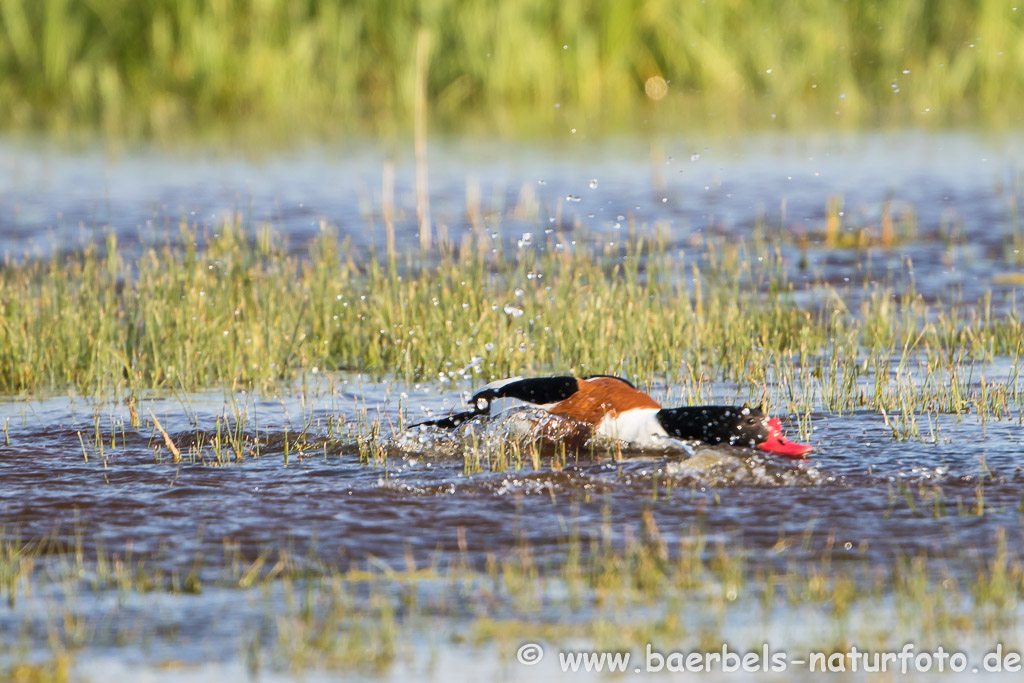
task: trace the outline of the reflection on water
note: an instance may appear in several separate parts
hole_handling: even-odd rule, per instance
[[[982,236],[1008,219],[1001,197],[1020,188],[1022,141],[1019,136],[989,138],[957,133],[900,133],[730,139],[669,138],[653,142],[627,139],[587,145],[522,146],[496,142],[437,142],[430,150],[430,204],[435,222],[446,225],[453,240],[481,213],[484,220],[496,212],[510,212],[487,227],[507,231],[508,236],[536,231],[538,220],[558,228],[576,225],[611,235],[633,219],[640,226],[663,220],[677,238],[710,229],[747,233],[759,215],[799,228],[821,221],[830,195],[842,195],[844,216],[853,224],[878,215],[886,199],[911,205],[924,231],[956,220],[969,237]],[[173,156],[155,152],[138,152],[112,158],[99,151],[72,152],[0,141],[0,228],[2,251],[18,253],[32,240],[44,247],[49,230],[64,245],[107,225],[129,244],[167,221],[174,225],[181,217],[205,225],[237,211],[253,222],[273,222],[280,232],[303,238],[316,233],[321,217],[362,246],[379,237],[364,229],[374,218],[380,226],[382,170],[387,162],[395,163],[394,198],[399,235],[414,236],[416,201],[412,158],[368,146],[343,146],[254,161],[196,155]]]

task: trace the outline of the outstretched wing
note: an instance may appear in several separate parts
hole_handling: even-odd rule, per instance
[[[543,407],[553,405],[570,397],[578,391],[578,383],[576,378],[568,376],[559,377],[529,378],[515,377],[494,381],[477,391],[469,401],[469,410],[452,414],[444,418],[422,422],[412,426],[435,426],[448,429],[456,427],[476,417],[490,414],[493,407],[497,408],[497,412],[509,407],[509,403],[521,402]]]
[[[475,393],[469,401],[469,410],[453,414],[441,419],[423,422],[412,426],[429,425],[445,428],[453,428],[478,416],[491,414],[493,407],[499,412],[520,402],[547,409],[572,397],[580,391],[580,380],[571,376],[555,376],[553,377],[531,378],[514,377],[495,381],[485,386]],[[593,375],[581,379],[608,378],[618,380],[633,389],[633,384],[624,379],[607,375]]]
[[[472,408],[482,411],[490,410],[495,402],[504,399],[523,402],[547,409],[578,394],[584,388],[590,389],[588,380],[597,379],[611,379],[620,382],[630,389],[636,389],[628,380],[610,375],[591,375],[579,379],[571,376],[560,376],[525,379],[518,377],[500,380],[490,383],[474,394],[470,401]]]
[[[535,405],[541,407],[550,406],[568,398],[577,392],[579,388],[577,378],[568,376],[532,378],[514,378],[497,381],[487,385],[473,395],[470,401],[472,407],[484,412],[489,411],[492,405],[502,399],[510,399]]]

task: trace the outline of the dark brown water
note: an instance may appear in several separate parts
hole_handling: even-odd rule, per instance
[[[670,547],[697,534],[747,553],[754,566],[815,566],[823,557],[886,567],[898,557],[920,557],[966,582],[999,551],[1019,562],[1024,556],[1020,522],[1024,491],[1024,430],[1019,413],[1004,421],[965,415],[919,416],[924,438],[898,442],[877,412],[812,413],[809,440],[818,447],[812,459],[798,464],[731,450],[575,460],[558,469],[467,472],[464,445],[441,434],[424,442],[390,440],[387,464],[368,462],[336,424],[358,422],[364,405],[385,424],[398,424],[400,404],[415,419],[454,403],[471,384],[408,386],[321,375],[306,393],[287,387],[284,406],[273,397],[211,393],[175,399],[158,396],[146,401],[184,451],[199,439],[212,440],[226,405],[247,408],[246,443],[260,448],[218,463],[208,447],[199,459],[174,464],[151,427],[131,428],[125,407],[75,398],[7,399],[0,404],[0,525],[6,539],[28,545],[43,543],[55,566],[76,549],[88,560],[128,552],[165,578],[193,573],[205,588],[197,596],[87,588],[71,602],[41,568],[30,580],[34,590],[0,611],[5,661],[48,656],[47,618],[66,604],[96,628],[82,659],[85,667],[144,667],[160,661],[219,662],[224,668],[201,676],[247,676],[242,642],[273,642],[276,624],[264,603],[237,588],[236,568],[283,549],[312,575],[350,567],[467,566],[479,569],[527,544],[542,567],[564,564],[573,538],[609,538],[619,548],[639,534],[648,513]],[[493,228],[510,241],[557,226],[618,239],[629,215],[644,232],[661,223],[680,247],[702,233],[749,235],[760,219],[820,231],[827,196],[842,193],[848,221],[874,222],[888,198],[914,206],[918,238],[896,249],[833,251],[811,242],[805,279],[821,273],[827,281],[906,278],[909,258],[917,290],[926,297],[957,295],[970,302],[991,288],[997,312],[1011,305],[1021,286],[997,275],[1018,272],[1024,259],[1014,248],[1014,203],[1021,194],[1021,139],[986,140],[966,135],[901,134],[796,140],[771,138],[699,144],[677,139],[651,146],[624,141],[587,149],[546,150],[452,145],[434,150],[431,184],[433,213],[455,240],[466,225],[467,177],[490,209],[506,212],[529,193],[536,217],[507,217]],[[139,154],[112,161],[98,153],[68,154],[7,143],[0,145],[0,251],[17,260],[77,246],[111,228],[128,247],[144,244],[184,215],[209,224],[238,209],[254,223],[269,221],[300,249],[325,218],[365,254],[377,238],[364,225],[379,212],[382,154],[372,149],[344,149],[256,163]],[[412,164],[398,159],[396,193],[404,239],[414,239]],[[1012,359],[994,359],[985,377],[989,382],[1015,379]],[[475,614],[468,597],[441,622],[454,624]],[[722,401],[743,400],[740,389],[722,385],[712,389]],[[441,644],[442,657],[475,662],[459,648]],[[279,607],[288,600],[272,587],[268,604]],[[283,445],[305,429],[305,446]],[[536,619],[558,622],[563,614],[536,615]]]

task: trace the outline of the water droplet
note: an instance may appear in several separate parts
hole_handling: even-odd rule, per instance
[[[522,309],[510,303],[505,304],[503,309],[506,314],[516,318],[523,316],[524,312]]]
[[[522,236],[518,243],[519,248],[529,247],[533,245],[533,236],[532,232],[524,232]]]
[[[521,298],[524,294],[524,290],[521,288],[515,288],[514,293],[517,298]]]
[[[591,179],[589,183],[590,190],[591,189],[596,189],[598,186],[598,180],[596,179]]]
[[[489,342],[485,344],[485,350],[490,351],[492,351],[495,347],[496,346],[492,343]]]
[[[690,159],[693,163],[694,162],[698,161],[700,158],[700,154],[698,153],[692,153]]]
[[[908,69],[905,69],[901,72],[905,75],[908,75],[912,72]]]
[[[569,194],[571,195],[566,195],[566,201],[567,201],[575,203],[581,202],[582,198],[578,196]]]

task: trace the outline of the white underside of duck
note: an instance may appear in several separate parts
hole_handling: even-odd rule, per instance
[[[607,414],[596,427],[594,434],[610,439],[640,446],[653,446],[662,444],[669,435],[657,419],[658,408],[638,408],[630,410],[618,415]]]

